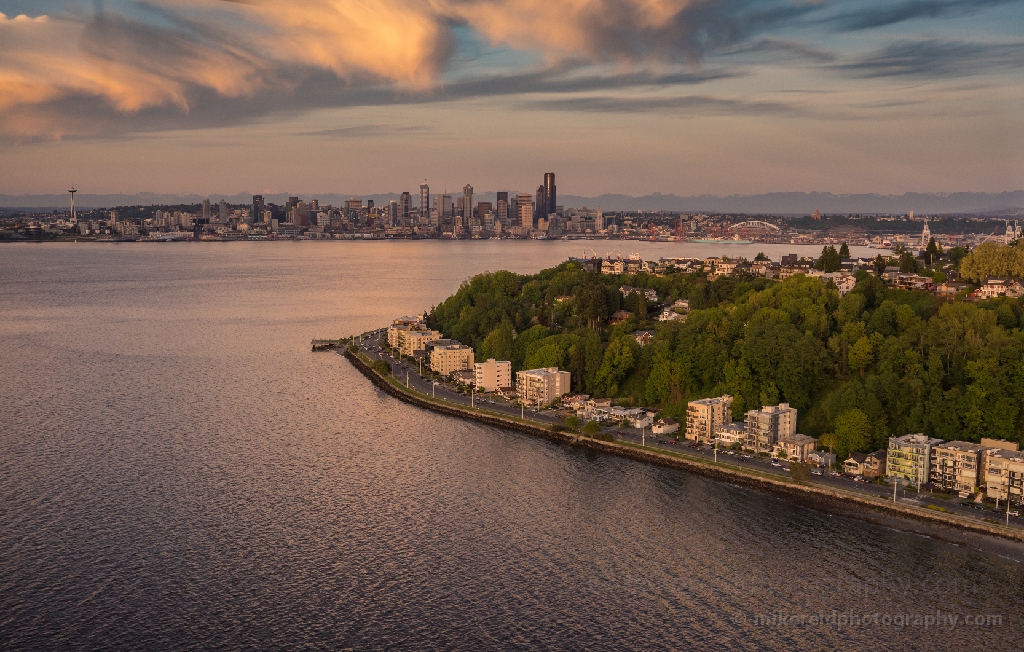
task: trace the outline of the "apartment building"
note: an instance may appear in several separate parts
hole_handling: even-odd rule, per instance
[[[443,376],[448,376],[454,372],[474,369],[474,352],[473,348],[457,342],[441,346],[434,346],[430,352],[430,366],[431,370]]]
[[[542,406],[552,404],[570,391],[570,372],[560,370],[555,367],[519,371],[516,375],[516,391],[521,402],[528,405]]]
[[[930,476],[930,482],[938,488],[948,491],[954,491],[964,497],[974,492],[979,484],[981,454],[983,447],[977,444],[959,441],[939,443],[931,447]]]
[[[732,420],[731,408],[734,397],[728,395],[718,397],[706,398],[688,402],[686,421],[686,438],[702,443],[712,443],[717,427]]]
[[[896,437],[890,437],[886,465],[887,475],[890,479],[901,480],[920,487],[929,480],[931,455],[931,448],[944,442],[940,439],[930,438],[921,433],[917,433]]]
[[[801,434],[788,435],[780,436],[772,452],[772,457],[781,458],[803,463],[807,461],[811,452],[815,450],[817,441],[815,438]]]
[[[988,483],[987,473],[988,463],[988,456],[997,450],[1003,450],[1015,452],[1019,450],[1019,444],[1002,439],[986,438],[981,438],[980,444],[982,448],[979,466],[980,471],[979,482],[979,487],[987,487]],[[1004,478],[997,479],[1001,482]]]
[[[995,449],[990,449],[985,456],[986,495],[991,499],[1002,500],[1008,500],[1019,505],[1022,501],[1022,483],[1024,483],[1024,453],[1015,450]]]
[[[431,330],[404,330],[399,332],[397,339],[398,343],[398,348],[401,355],[413,357],[426,351],[429,344],[433,343],[441,339],[442,335],[440,332]]]
[[[796,436],[797,410],[786,403],[782,403],[776,406],[764,406],[759,410],[751,410],[746,413],[745,421],[746,427],[746,442],[743,447],[756,453],[772,454],[780,438]]]
[[[746,438],[746,425],[742,422],[731,422],[716,426],[714,434],[719,446],[726,447],[745,444]]]
[[[499,390],[504,390],[512,388],[512,366],[510,361],[499,361],[491,358],[484,362],[474,364],[475,377],[475,385],[478,391],[493,392]]]

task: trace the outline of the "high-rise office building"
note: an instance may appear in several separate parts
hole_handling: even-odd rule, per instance
[[[534,212],[534,220],[535,222],[540,219],[547,219],[548,211],[547,209],[548,205],[545,188],[543,185],[539,185],[536,194]]]
[[[489,202],[478,202],[476,210],[476,218],[479,220],[483,220],[487,214],[492,212],[492,204]]]
[[[403,192],[400,197],[400,215],[403,225],[407,225],[411,217],[411,194],[408,192]]]
[[[319,200],[317,199],[312,199],[310,208],[315,211],[319,210]]]
[[[265,210],[265,205],[263,195],[254,195],[252,199],[252,217],[251,222],[256,222],[262,219],[263,214]]]
[[[557,213],[555,175],[552,171],[544,174],[544,180],[545,196],[547,203],[546,212],[549,214]]]
[[[211,215],[211,208],[210,201],[208,198],[203,200],[202,205],[202,218],[205,222],[203,223],[209,223]]]
[[[228,207],[226,202],[223,198],[218,204],[219,214],[219,221],[222,223],[226,223],[228,220]]]
[[[436,208],[438,209],[439,217],[443,218],[451,216],[453,208],[452,198],[450,194],[441,194],[436,197],[435,204]]]
[[[473,187],[468,184],[463,189],[463,211],[462,215],[463,219],[463,227],[468,226],[469,221],[472,217],[473,205]]]
[[[532,200],[532,196],[528,193],[522,193],[517,196],[517,206],[518,212],[517,216],[519,225],[525,228],[533,228],[534,224],[534,209]]]
[[[425,179],[424,183],[420,184],[420,200],[419,209],[421,217],[427,217],[429,214],[430,204],[429,187]]]
[[[386,221],[388,226],[393,227],[398,226],[399,216],[399,209],[398,204],[395,200],[390,200],[387,207]]]

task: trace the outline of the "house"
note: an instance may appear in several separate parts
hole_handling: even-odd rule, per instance
[[[611,325],[616,325],[624,322],[628,320],[632,315],[632,313],[623,310],[619,310],[612,314],[609,320]]]
[[[717,261],[715,265],[714,276],[716,277],[732,275],[738,271],[745,265],[745,261],[741,259],[727,259]]]
[[[1000,297],[1019,298],[1024,296],[1024,283],[1020,280],[1005,277],[1001,278],[987,278],[977,291],[977,296],[983,299]]]
[[[676,421],[669,417],[664,417],[653,424],[652,428],[652,432],[657,435],[668,435],[674,433],[679,429],[679,425]]]
[[[656,290],[652,289],[634,288],[636,287],[625,285],[620,287],[620,292],[624,298],[635,292],[643,295],[648,303],[656,303],[658,299]]]
[[[962,291],[970,288],[969,284],[952,281],[947,281],[938,285],[935,290],[936,294],[946,297],[953,297]]]
[[[706,398],[689,402],[687,407],[686,428],[686,438],[702,443],[711,443],[717,427],[731,419],[731,409],[733,397],[728,394],[720,397]]]
[[[834,453],[830,453],[826,451],[816,449],[807,455],[807,463],[817,466],[832,467],[835,462],[836,456]]]
[[[886,465],[886,474],[890,479],[904,481],[919,487],[928,481],[930,471],[931,451],[932,447],[942,443],[941,439],[927,437],[922,432],[898,437],[890,437]]]
[[[931,277],[914,274],[906,274],[900,273],[891,282],[894,288],[923,291],[931,291],[935,289],[934,281]]]
[[[644,330],[642,331],[635,331],[631,334],[637,342],[641,347],[645,346],[653,341],[655,335],[653,331]]]
[[[803,463],[807,460],[808,454],[815,449],[817,440],[811,437],[800,434],[793,434],[779,437],[772,452],[772,457],[781,458]]]
[[[887,450],[880,450],[869,454],[857,453],[851,453],[850,457],[844,462],[844,472],[850,475],[861,476],[872,479],[885,475],[887,454]]]
[[[669,308],[664,308],[658,315],[657,320],[662,322],[675,321],[683,321],[687,318],[685,314],[680,314]]]
[[[857,282],[856,277],[849,273],[845,272],[831,272],[829,273],[824,273],[822,277],[822,281],[832,281],[835,285],[841,297],[845,296],[855,287]]]
[[[853,452],[843,463],[843,470],[845,474],[855,476],[862,476],[866,454],[857,452]]]

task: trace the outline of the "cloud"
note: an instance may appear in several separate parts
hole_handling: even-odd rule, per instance
[[[888,2],[883,4],[860,8],[854,11],[842,12],[826,20],[842,31],[864,30],[881,27],[919,18],[938,18],[967,16],[1000,5],[1019,3],[1019,0],[912,0],[908,2],[895,3]]]
[[[148,0],[107,0],[106,11],[87,16],[57,9],[48,16],[0,18],[0,138],[31,139],[115,135],[140,130],[191,128],[244,123],[270,114],[326,107],[437,102],[520,93],[567,94],[634,87],[695,85],[745,74],[733,67],[707,66],[709,54],[724,53],[780,62],[794,60],[820,64],[825,69],[860,77],[936,74],[991,65],[1006,69],[1017,55],[1009,50],[962,53],[958,65],[941,52],[933,63],[897,48],[846,62],[836,54],[798,41],[772,37],[770,31],[807,24],[833,7],[815,0]],[[917,2],[837,13],[829,19],[841,30],[864,29],[917,16],[958,15],[1002,0]],[[502,50],[537,54],[528,70],[498,57],[456,58],[456,39],[465,34]],[[54,0],[40,0],[39,7],[64,5]]]
[[[833,69],[854,77],[867,78],[896,77],[949,78],[1003,72],[1024,67],[1024,43],[998,44],[929,39],[918,41],[901,41],[852,61],[833,65]]]
[[[691,96],[647,98],[630,98],[603,96],[586,96],[582,97],[530,101],[525,104],[530,108],[544,110],[628,113],[669,112],[683,114],[716,115],[776,115],[799,116],[808,115],[803,108],[783,103],[697,96]]]
[[[303,132],[298,135],[337,140],[344,140],[366,138],[377,138],[395,135],[406,135],[412,133],[426,132],[430,129],[424,125],[367,124],[347,127],[316,130]]]

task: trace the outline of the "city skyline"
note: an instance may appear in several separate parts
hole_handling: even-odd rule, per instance
[[[1024,83],[1024,44],[1015,26],[1024,22],[1022,2],[942,0],[871,4],[777,0],[557,2],[537,4],[524,0],[479,0],[418,5],[386,0],[369,9],[354,3],[313,0],[275,3],[165,0],[144,4],[114,0],[83,7],[58,0],[0,2],[0,75],[7,91],[0,105],[0,163],[7,173],[0,193],[57,193],[73,185],[96,192],[235,193],[315,192],[337,188],[363,196],[395,190],[424,177],[454,193],[470,178],[475,188],[535,188],[534,169],[558,169],[564,185],[577,195],[674,193],[682,196],[822,191],[835,193],[996,192],[1019,190],[1024,172]]]

